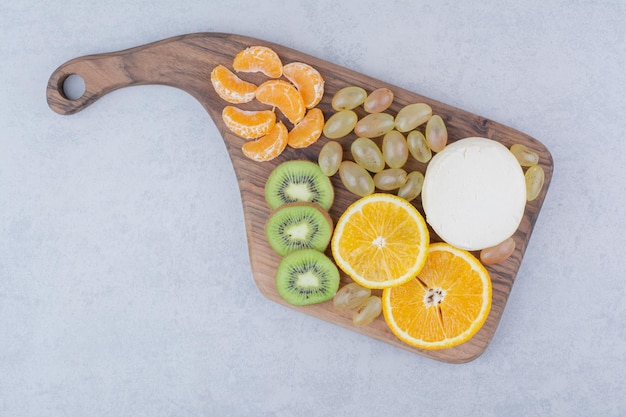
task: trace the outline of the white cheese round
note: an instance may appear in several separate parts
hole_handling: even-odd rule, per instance
[[[494,246],[509,238],[517,229],[522,219],[526,203],[526,189],[523,171],[517,160],[505,146],[491,139],[472,137],[459,140],[448,145],[431,159],[426,171],[422,192],[422,201],[427,221],[442,240],[459,248],[472,251]]]

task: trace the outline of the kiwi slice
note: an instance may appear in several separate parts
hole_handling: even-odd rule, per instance
[[[303,249],[292,253],[283,258],[278,267],[276,275],[276,287],[279,294],[284,300],[293,305],[301,306],[324,302],[333,298],[339,287],[340,275],[336,266],[324,253],[311,249]]]
[[[284,256],[294,251],[302,249],[314,249],[323,252],[327,247],[331,239],[333,228],[332,220],[326,211],[318,203],[290,203],[281,206],[270,215],[265,228],[267,240],[271,246],[280,256]]]
[[[267,179],[265,190],[265,194],[267,202],[271,209],[275,209],[281,205],[296,202],[306,202],[319,203],[326,211],[330,208],[334,199],[334,189],[329,179],[316,163],[306,160],[290,160],[282,163],[275,168]]]

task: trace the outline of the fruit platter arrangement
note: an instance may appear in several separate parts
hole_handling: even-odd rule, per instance
[[[262,40],[230,34],[202,33],[185,35],[118,52],[80,57],[61,65],[50,77],[47,93],[49,106],[60,114],[74,114],[117,88],[146,84],[170,85],[190,93],[201,103],[220,130],[240,187],[253,277],[260,291],[272,300],[299,311],[430,358],[451,363],[463,363],[478,357],[487,347],[500,321],[554,170],[551,155],[539,141],[509,127],[300,52]],[[75,73],[85,80],[85,93],[74,101],[65,96],[62,83]]]

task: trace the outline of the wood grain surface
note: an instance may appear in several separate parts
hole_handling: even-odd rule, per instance
[[[275,302],[376,339],[436,360],[452,363],[463,363],[474,359],[484,352],[493,337],[504,310],[552,177],[553,161],[550,152],[537,140],[509,127],[418,94],[286,47],[257,39],[237,35],[220,33],[195,33],[176,37],[122,51],[81,57],[67,62],[54,71],[48,82],[47,95],[48,104],[55,112],[66,115],[75,113],[87,107],[106,94],[119,88],[137,85],[155,84],[172,86],[186,91],[200,102],[219,129],[234,167],[241,194],[253,278],[262,294]],[[265,180],[274,167],[287,160],[304,159],[316,161],[321,147],[329,140],[323,137],[308,148],[297,150],[289,148],[273,161],[259,163],[250,161],[242,154],[241,147],[245,140],[234,135],[225,127],[220,114],[226,103],[214,92],[210,80],[210,71],[220,63],[232,69],[232,61],[237,52],[251,45],[266,45],[278,53],[283,63],[298,61],[310,64],[321,73],[325,81],[325,92],[322,102],[318,105],[327,119],[333,112],[330,103],[335,92],[348,85],[361,86],[369,92],[376,88],[387,87],[395,93],[394,103],[387,112],[394,114],[405,105],[417,102],[425,102],[431,106],[434,114],[441,115],[447,126],[450,142],[469,136],[479,136],[497,140],[508,147],[515,143],[524,144],[539,155],[541,165],[545,172],[545,183],[537,199],[528,203],[520,226],[514,236],[516,247],[514,254],[503,263],[488,267],[493,285],[492,309],[486,323],[478,333],[466,343],[448,349],[425,351],[411,347],[398,340],[388,328],[382,316],[368,326],[359,329],[352,325],[352,313],[335,310],[330,302],[304,307],[294,307],[284,302],[275,291],[274,274],[280,259],[267,244],[264,232],[264,225],[270,211],[264,199]],[[331,178],[337,196],[329,213],[335,223],[341,214],[357,197],[344,189],[337,174]],[[85,80],[85,92],[79,99],[69,100],[63,92],[63,83],[71,74],[77,74]],[[240,74],[242,79],[259,84],[268,78],[258,73]],[[425,171],[426,166],[410,157],[405,169]],[[339,140],[344,146],[344,159],[351,159],[349,144],[355,135]],[[238,106],[244,109],[268,109],[263,104],[253,102]],[[431,229],[431,242],[441,241]],[[413,203],[423,213],[420,201],[418,197]],[[350,279],[342,274],[342,283],[348,283]],[[376,142],[380,144],[383,138],[376,138]]]

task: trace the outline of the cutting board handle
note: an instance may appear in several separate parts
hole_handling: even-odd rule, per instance
[[[69,115],[81,111],[108,93],[123,87],[138,85],[155,84],[172,86],[183,90],[194,96],[215,119],[214,109],[223,107],[210,84],[210,73],[216,64],[226,64],[232,61],[233,51],[243,48],[246,38],[219,33],[199,33],[179,36],[117,52],[85,56],[73,59],[63,64],[54,71],[49,79],[47,87],[47,100],[51,109],[60,114]],[[68,78],[74,74],[79,76],[84,80],[85,86],[84,94],[76,99],[69,98],[64,91],[64,85]]]

